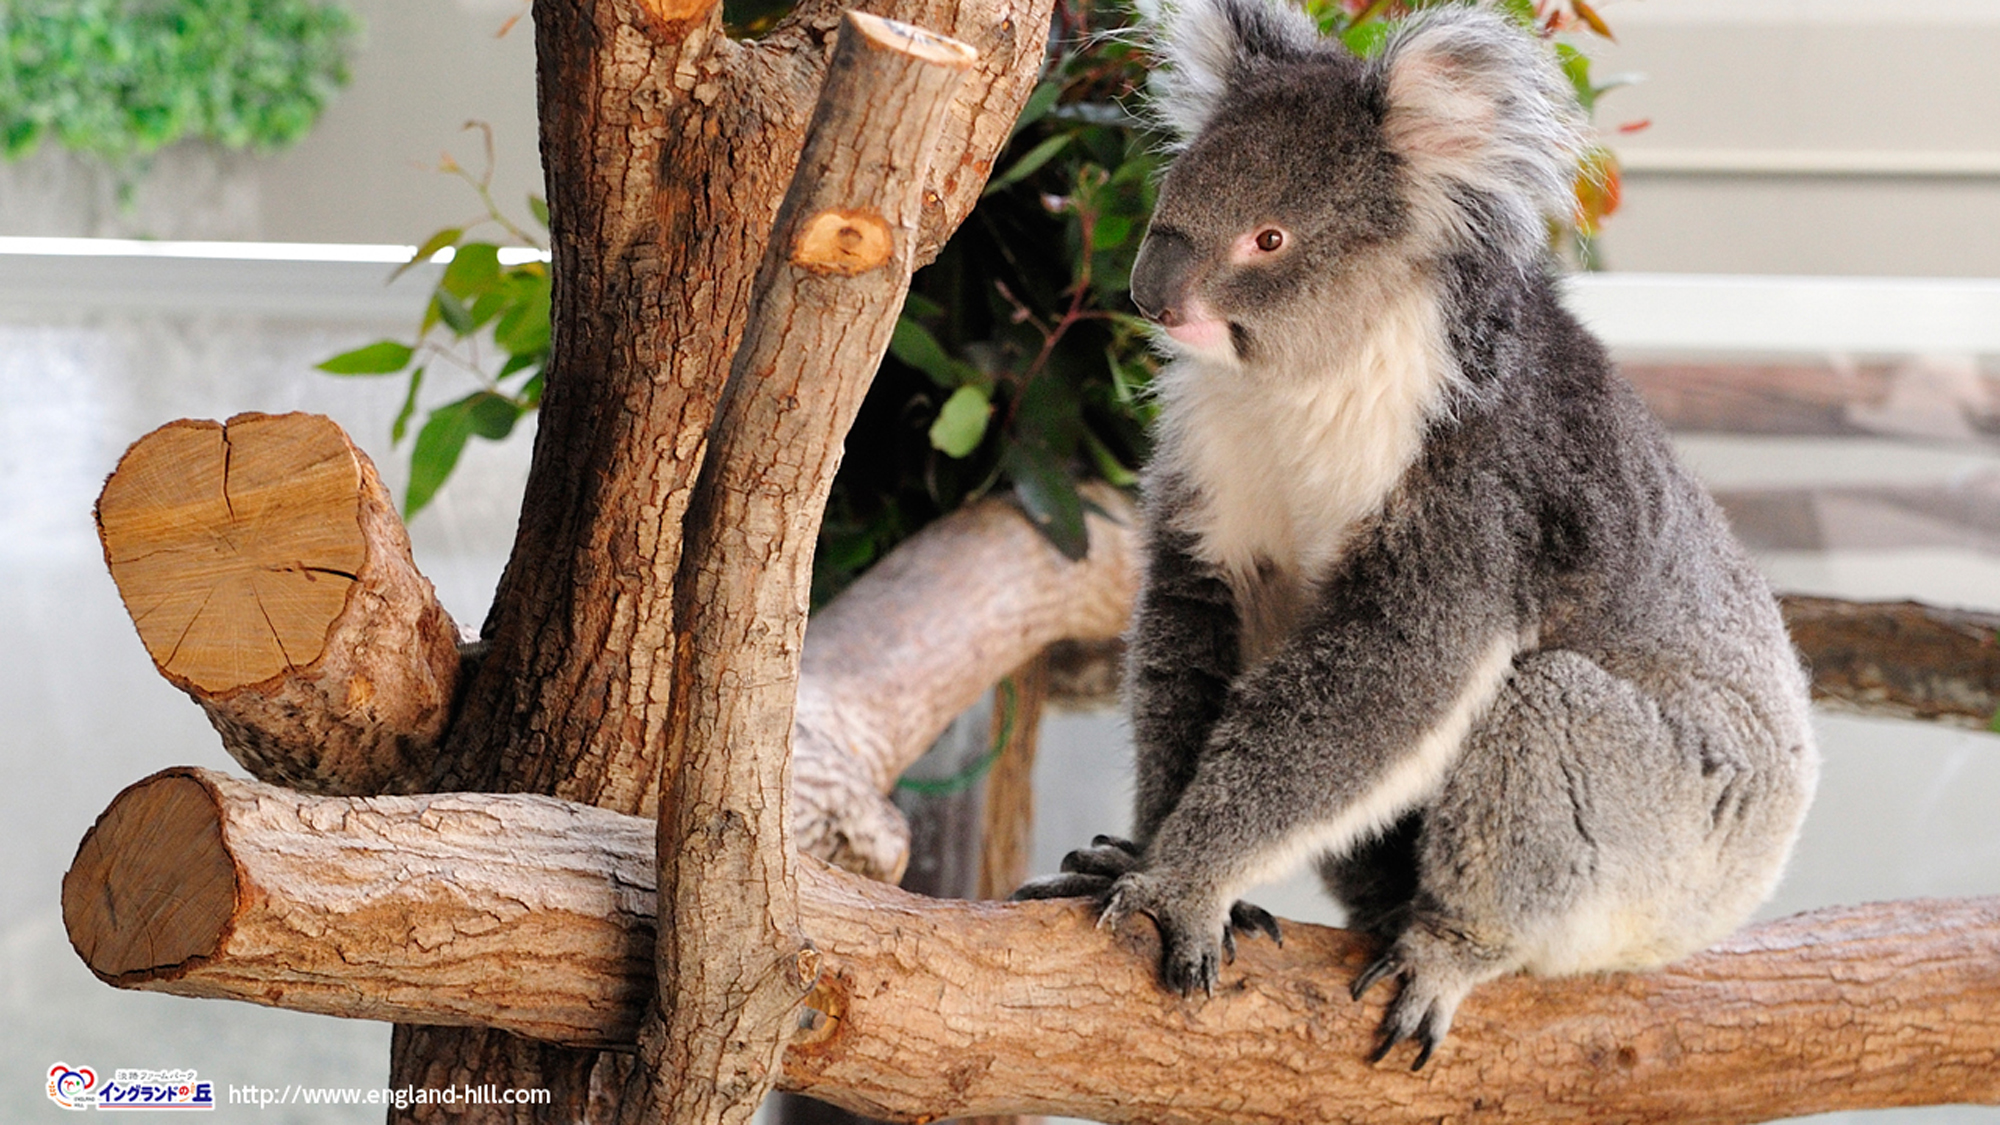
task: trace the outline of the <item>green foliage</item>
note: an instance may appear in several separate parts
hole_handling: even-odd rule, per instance
[[[487,212],[472,223],[441,230],[424,241],[396,275],[448,249],[453,252],[425,307],[414,342],[381,340],[320,362],[319,369],[335,375],[376,376],[408,372],[406,397],[392,428],[392,441],[401,444],[417,411],[426,372],[440,363],[469,375],[478,389],[428,412],[411,451],[411,471],[404,501],[405,518],[414,517],[447,481],[472,436],[498,441],[507,437],[521,417],[539,406],[549,348],[551,279],[540,240],[504,216],[489,192],[493,160],[488,132],[486,171],[476,179],[448,158],[441,170],[464,178],[476,191]],[[503,265],[501,244],[465,238],[468,232],[489,225],[499,226],[512,240],[513,261]],[[545,227],[546,204],[530,196],[528,208]]]
[[[930,521],[980,496],[1007,488],[1052,543],[1073,559],[1088,550],[1082,483],[1096,479],[1124,488],[1135,484],[1153,408],[1145,392],[1158,365],[1127,294],[1132,264],[1152,211],[1164,140],[1128,110],[1144,82],[1148,61],[1137,44],[1111,34],[1123,14],[1091,0],[1067,0],[1057,12],[1059,49],[1028,100],[979,205],[933,264],[916,274],[886,357],[853,426],[827,508],[815,561],[814,601],[823,602],[889,549]],[[457,246],[414,344],[394,370],[410,369],[410,393],[395,436],[400,441],[425,370],[446,351],[427,337],[440,326],[458,345],[487,328],[508,362],[472,395],[431,413],[414,448],[409,510],[412,515],[445,479],[469,436],[502,437],[538,399],[548,340],[548,277],[540,262],[501,268],[493,244],[464,242],[464,229],[439,231],[416,256]],[[1307,7],[1325,30],[1366,55],[1380,50],[1390,20],[1439,0],[1311,0]],[[1581,0],[1501,0],[1498,6],[1541,34],[1592,28],[1601,22]],[[1603,196],[1591,212],[1580,189],[1579,220],[1593,223],[1615,205],[1615,165],[1600,151],[1587,178]],[[399,356],[382,343],[331,360],[327,369],[373,370]],[[1610,84],[1593,86],[1587,59],[1571,51],[1563,65],[1582,95],[1592,99]],[[469,178],[487,204],[486,221],[502,221],[481,181]]]
[[[347,57],[358,23],[344,6],[324,0],[0,0],[0,149],[9,159],[28,155],[49,135],[68,149],[100,157],[125,170],[162,147],[183,139],[203,139],[234,149],[279,149],[304,137],[337,89],[348,81]]]

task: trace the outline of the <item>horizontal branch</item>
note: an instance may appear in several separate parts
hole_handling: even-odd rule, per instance
[[[1991,440],[2000,435],[2000,376],[1983,373],[1971,357],[1922,357],[1898,364],[1830,365],[1784,364],[1624,364],[1621,370],[1666,424],[1677,430],[1783,435],[1874,436],[1929,440]]]
[[[1931,721],[1984,730],[2000,710],[2000,614],[1938,607],[1910,601],[1866,602],[1788,594],[1779,599],[1794,642],[1809,669],[1814,700],[1836,711],[1877,717]],[[1116,702],[1117,669],[1124,656],[1120,639],[1108,639],[1060,644],[1052,653],[1052,702],[1069,707],[1105,707]]]
[[[1915,901],[1822,911],[1748,929],[1717,948],[1655,973],[1496,981],[1474,992],[1437,1060],[1423,1074],[1365,1064],[1381,1002],[1352,1003],[1345,989],[1370,952],[1360,936],[1288,922],[1284,947],[1248,940],[1211,999],[1186,1003],[1154,985],[1155,936],[1147,923],[1098,931],[1081,904],[937,902],[802,862],[800,923],[817,950],[819,978],[780,1085],[877,1116],[911,1118],[1015,1112],[1061,1113],[1112,1122],[1423,1121],[1472,1116],[1491,1121],[1751,1122],[1791,1114],[1902,1104],[2000,1101],[2000,899]],[[542,797],[469,794],[361,799],[316,797],[185,768],[149,777],[119,796],[86,838],[64,884],[64,918],[80,955],[110,984],[371,1019],[489,1026],[572,1045],[629,1045],[650,989],[654,899],[650,823]]]
[[[1787,625],[1810,666],[1814,699],[1835,709],[1877,716],[1931,720],[1984,729],[2000,711],[2000,614],[1935,607],[1909,601],[1861,603],[1788,594],[1781,599]]]

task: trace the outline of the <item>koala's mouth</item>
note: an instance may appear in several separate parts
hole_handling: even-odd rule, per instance
[[[1234,325],[1220,318],[1206,317],[1201,319],[1182,319],[1163,327],[1168,336],[1180,344],[1197,351],[1208,352],[1216,351],[1233,344],[1234,338],[1239,329]]]

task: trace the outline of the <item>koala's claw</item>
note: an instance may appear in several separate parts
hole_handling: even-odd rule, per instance
[[[1379,982],[1391,976],[1401,975],[1404,966],[1392,947],[1364,969],[1351,985],[1350,994],[1353,999],[1358,1001]]]
[[[1459,1005],[1478,981],[1493,976],[1491,956],[1460,939],[1446,940],[1414,929],[1406,932],[1358,976],[1349,990],[1357,1001],[1376,984],[1392,976],[1401,980],[1399,991],[1387,1007],[1370,1063],[1379,1063],[1400,1043],[1411,1041],[1419,1046],[1411,1071],[1422,1070],[1450,1030]]]
[[[1156,877],[1137,871],[1117,879],[1105,901],[1098,920],[1098,927],[1115,927],[1133,914],[1143,914],[1153,919],[1161,939],[1161,958],[1158,974],[1163,987],[1187,999],[1198,990],[1212,997],[1228,932],[1226,925],[1211,934],[1205,925],[1188,921],[1176,907],[1186,905],[1171,900]]]
[[[1413,982],[1406,982],[1404,989],[1390,1005],[1379,1033],[1378,1043],[1370,1058],[1371,1064],[1380,1063],[1400,1042],[1413,1041],[1418,1044],[1418,1052],[1410,1068],[1412,1072],[1420,1071],[1428,1062],[1449,1028],[1457,1002],[1440,997],[1426,998]]]
[[[1113,881],[1111,877],[1070,873],[1035,877],[1025,882],[1013,892],[1010,898],[1017,901],[1070,898],[1083,898],[1102,899],[1108,892]]]
[[[1278,920],[1263,908],[1239,900],[1231,905],[1228,931],[1232,933],[1241,933],[1247,936],[1260,933],[1269,937],[1278,947],[1283,948],[1283,939]],[[1230,943],[1233,960],[1233,939]]]
[[[1061,870],[1070,873],[1098,876],[1114,879],[1139,868],[1142,862],[1141,854],[1135,845],[1125,840],[1103,836],[1096,836],[1090,847],[1071,851],[1062,859]]]

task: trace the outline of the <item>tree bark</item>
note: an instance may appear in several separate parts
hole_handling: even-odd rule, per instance
[[[180,420],[161,427],[129,447],[102,491],[95,512],[108,567],[158,671],[203,707],[231,755],[258,778],[316,793],[363,794],[409,788],[427,764],[449,716],[460,668],[456,628],[413,561],[406,531],[371,462],[334,423],[318,415],[239,414],[225,423]]]
[[[1246,941],[1211,999],[1184,1002],[1155,984],[1156,936],[1146,922],[1100,931],[1083,903],[980,904],[926,899],[801,860],[800,925],[821,958],[803,1029],[784,1054],[781,1085],[873,1116],[909,1119],[1040,1111],[1115,1122],[1482,1121],[1746,1122],[1809,1112],[1935,1102],[2000,1103],[2000,898],[1908,902],[1826,910],[1748,929],[1712,950],[1655,973],[1495,981],[1474,992],[1434,1064],[1421,1074],[1365,1063],[1382,1006],[1348,1000],[1345,988],[1373,951],[1355,934],[1289,922],[1284,946]],[[651,822],[539,797],[472,794],[368,798],[318,797],[189,768],[159,774],[122,793],[86,839],[64,885],[65,919],[80,953],[112,984],[370,1018],[477,1021],[580,1043],[630,1043],[651,985],[654,862]]]
[[[887,347],[909,283],[927,168],[941,119],[975,54],[963,44],[881,17],[850,11],[841,27],[792,184],[779,211],[685,531],[658,840],[659,884],[668,922],[657,951],[660,1004],[639,1038],[646,1082],[624,1106],[625,1121],[747,1122],[770,1087],[806,993],[816,981],[818,956],[799,935],[790,812],[790,745],[815,541],[845,436]]]
[[[1814,699],[1838,710],[1888,717],[1931,720],[1986,730],[2000,712],[2000,614],[1940,608],[1913,602],[1860,603],[1789,594],[1781,599],[1787,625],[1811,668]]]
[[[840,9],[828,0],[808,0],[759,42],[729,40],[714,0],[539,0],[534,9],[543,146],[554,253],[553,349],[517,541],[481,634],[490,645],[427,781],[431,788],[552,793],[629,813],[655,815],[675,652],[674,608],[682,523],[718,398],[744,329],[755,271],[794,165]],[[882,13],[970,44],[980,56],[949,114],[930,167],[916,252],[925,261],[970,209],[1036,77],[1053,0],[900,0]],[[555,1051],[476,1032],[404,1027],[397,1032],[391,1081],[418,1086],[473,1079],[553,1088],[555,1105],[520,1112],[537,1120],[604,1120],[630,1074],[627,1060]]]

